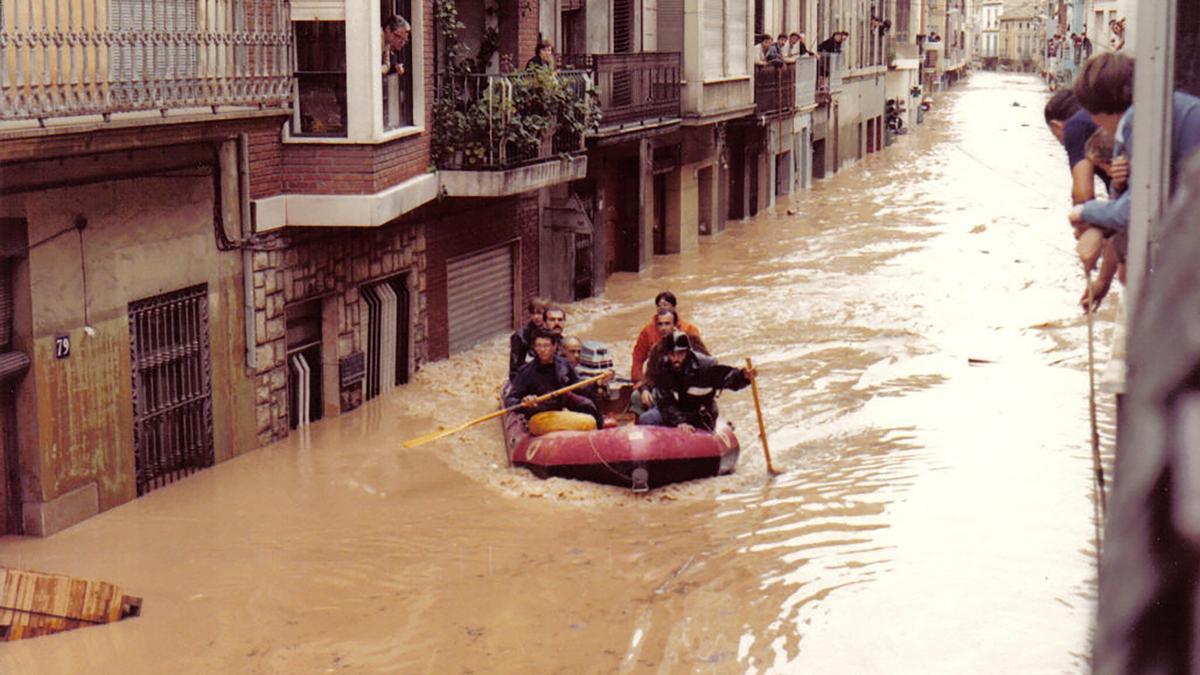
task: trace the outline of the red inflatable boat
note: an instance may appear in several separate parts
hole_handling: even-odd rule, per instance
[[[739,443],[730,425],[721,420],[715,432],[686,431],[671,427],[641,426],[633,424],[591,431],[557,431],[535,437],[529,433],[524,415],[512,411],[502,417],[507,453],[511,464],[527,468],[540,478],[554,476],[621,486],[641,491],[671,483],[733,473],[739,454]]]

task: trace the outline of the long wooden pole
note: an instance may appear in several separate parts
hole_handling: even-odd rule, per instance
[[[523,407],[523,402],[494,412],[448,429],[444,429],[408,440],[403,443],[404,448],[411,448],[461,431],[478,424],[495,418]],[[606,379],[610,376],[608,372],[583,380],[540,396],[536,397],[535,402],[540,403],[557,396]]]
[[[768,472],[772,475],[776,475],[779,473],[773,466],[769,450],[766,430],[761,408],[759,393],[757,385],[756,375],[751,375],[750,380],[755,406],[757,419],[760,431],[760,437],[765,457]],[[753,366],[750,358],[746,358],[747,369],[753,372]]]
[[[1094,343],[1094,302],[1091,270],[1085,270],[1087,285],[1087,309],[1088,357],[1089,391],[1089,410],[1091,429],[1091,444],[1094,474],[1097,488],[1101,520],[1106,514],[1106,493],[1104,471],[1100,451],[1096,398]]]

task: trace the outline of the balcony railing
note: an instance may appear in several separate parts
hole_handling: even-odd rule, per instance
[[[818,60],[817,93],[819,99],[843,88],[843,80],[845,69],[845,55],[841,53],[818,53]]]
[[[104,2],[79,2],[75,0],[27,0],[0,3],[0,120],[34,120],[81,115],[185,108],[229,106],[287,106],[291,92],[289,1],[285,0],[108,0]]]
[[[559,70],[552,74],[524,71],[512,74],[440,74],[437,80],[433,155],[438,168],[453,170],[502,170],[547,160],[563,154],[582,151],[584,144],[584,134],[572,124],[582,120],[562,116],[582,114],[573,107],[567,112],[547,109],[548,102],[556,99],[558,94],[566,92],[571,99],[591,102],[591,85],[589,73],[579,70]]]
[[[563,62],[590,72],[599,96],[601,115],[601,129],[610,129],[659,120],[678,119],[680,115],[681,54],[675,52],[657,53],[586,54],[564,56]]]
[[[756,114],[762,116],[778,116],[793,112],[796,100],[796,63],[776,61],[775,62],[756,66],[754,79]]]

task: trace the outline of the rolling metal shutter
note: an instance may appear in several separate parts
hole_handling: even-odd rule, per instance
[[[683,52],[684,45],[683,32],[684,21],[683,10],[683,0],[658,0],[656,25],[657,31],[657,52]]]
[[[447,285],[449,352],[453,354],[463,351],[486,339],[512,330],[514,311],[514,289],[513,254],[511,244],[447,261]]]

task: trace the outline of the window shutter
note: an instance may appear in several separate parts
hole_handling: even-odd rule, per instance
[[[657,10],[657,43],[659,52],[683,52],[683,0],[659,0]]]
[[[634,0],[613,0],[613,53],[629,53],[635,51],[634,29]]]
[[[748,24],[748,3],[731,0],[728,5],[727,34],[726,74],[731,76],[747,74]]]
[[[719,78],[725,74],[724,62],[726,38],[725,33],[724,0],[703,0],[703,33],[704,39],[701,48],[703,55],[703,69],[706,79]],[[739,1],[734,0],[735,4]]]

